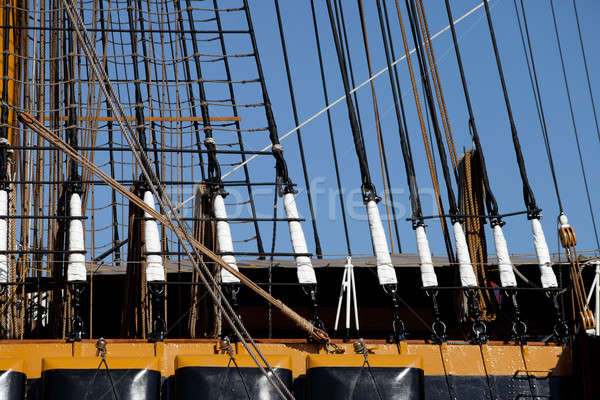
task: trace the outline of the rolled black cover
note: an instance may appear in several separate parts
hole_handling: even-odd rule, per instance
[[[317,400],[382,400],[424,400],[424,377],[422,369],[407,367],[368,367],[319,367],[309,369],[308,373],[310,400]]]
[[[252,399],[275,400],[281,398],[258,368],[242,367],[198,367],[192,366],[177,369],[175,375],[175,386],[176,400],[209,400],[213,399],[226,400]],[[289,369],[275,368],[275,372],[290,390],[292,385],[292,373]]]
[[[22,400],[24,397],[24,392],[26,377],[23,373],[10,370],[6,371],[0,371],[0,399],[5,400]]]
[[[42,400],[81,400],[85,398],[89,400],[114,400],[112,380],[119,400],[160,400],[160,375],[158,371],[143,369],[110,369],[110,378],[106,369],[94,370],[84,369],[80,370],[68,369],[45,370],[42,375]]]

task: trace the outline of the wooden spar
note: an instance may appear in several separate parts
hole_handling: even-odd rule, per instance
[[[150,116],[144,117],[144,121],[153,122],[151,121],[160,122],[187,122],[202,121],[203,117],[171,117]],[[96,117],[78,117],[77,121],[117,121],[119,118],[113,116],[100,116]],[[211,116],[209,121],[220,122],[237,122],[241,121],[241,117],[237,116]],[[137,118],[133,117],[127,117],[127,121],[135,122]],[[58,119],[65,121],[68,120],[68,116],[63,116]],[[50,120],[51,116],[45,116],[43,120]]]
[[[122,185],[102,171],[99,167],[77,152],[69,145],[26,112],[22,112],[12,107],[17,114],[19,120],[25,125],[44,138],[52,145],[77,161],[84,167],[88,168],[95,175],[161,223],[164,226],[187,239],[191,245],[219,266],[235,276],[245,285],[278,309],[298,326],[319,341],[326,342],[335,349],[325,332],[317,328],[282,302],[272,296],[244,275],[230,266],[220,257],[184,231],[179,226],[173,225],[171,221],[148,205],[141,199],[133,194]]]

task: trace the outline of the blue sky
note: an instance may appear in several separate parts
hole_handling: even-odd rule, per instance
[[[505,108],[483,7],[456,25],[479,130],[492,186],[502,213],[524,210],[521,186]],[[580,249],[589,250],[597,248],[584,189],[553,28],[549,0],[527,1],[526,8],[558,179],[566,212],[576,232]],[[491,0],[490,5],[510,95],[531,184],[539,206],[543,209],[543,223],[551,250],[557,248],[556,221],[558,209],[522,48],[512,0]],[[301,130],[314,192],[323,192],[315,197],[318,226],[324,253],[330,255],[342,255],[346,253],[339,203],[331,194],[337,191],[326,118],[324,114]],[[300,118],[304,121],[324,107],[309,1],[280,1]],[[556,1],[555,6],[584,158],[594,207],[600,194],[596,158],[600,143],[596,133],[571,1]],[[273,2],[266,0],[250,2],[263,65],[280,136],[294,127]],[[360,176],[344,102],[331,109],[347,207],[352,209],[349,222],[353,254],[370,254],[371,250],[368,227],[357,190],[360,186]],[[410,215],[407,188],[390,88],[386,73],[375,82],[392,183],[399,217],[399,226],[403,252],[416,252],[411,224],[404,219]],[[468,117],[450,35],[449,30],[434,41],[434,45],[451,124],[459,153],[472,147],[467,125]],[[399,70],[419,185],[423,193],[424,215],[435,213],[431,195],[431,184],[406,63],[402,61]],[[591,0],[578,0],[578,5],[594,93],[597,97],[600,90],[597,72],[600,67],[600,54],[595,42],[599,32],[595,21],[600,13],[600,4]],[[371,173],[379,194],[384,196],[369,86],[364,86],[358,94]],[[330,100],[337,99],[343,92],[324,1],[316,1]],[[354,71],[357,83],[368,79],[356,2],[344,1]],[[293,135],[282,142],[292,178],[299,185],[298,209],[307,220],[304,225],[310,250],[314,247],[296,137]],[[522,215],[506,219],[505,234],[512,253],[533,254],[533,245],[528,221]],[[374,1],[365,1],[367,25],[374,71],[386,67]],[[431,34],[447,26],[447,18],[443,0],[427,0],[425,4]],[[444,248],[439,223],[432,220],[427,227],[433,254],[443,254]],[[455,20],[476,6],[479,1],[452,1]],[[392,30],[397,58],[404,53],[397,19],[392,17]],[[283,229],[277,246],[280,251],[290,247]],[[388,1],[388,8],[393,12],[395,3]],[[380,211],[385,215],[382,201]]]

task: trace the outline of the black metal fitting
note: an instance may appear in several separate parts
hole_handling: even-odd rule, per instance
[[[527,325],[521,318],[521,313],[519,304],[517,298],[517,291],[513,288],[509,288],[504,291],[504,295],[510,300],[512,307],[512,320],[510,336],[510,340],[517,344],[526,344],[527,342],[526,333],[527,335]]]
[[[559,302],[559,296],[564,292],[560,291],[547,291],[546,294],[551,300],[553,309],[554,323],[553,330],[552,339],[555,343],[564,345],[568,344],[570,335],[569,328],[567,324],[562,315]]]
[[[222,289],[223,293],[226,297],[232,308],[236,316],[241,320],[241,316],[239,312],[239,294],[241,286],[240,283],[228,283],[226,284],[222,284]],[[231,326],[226,329],[222,329],[221,338],[230,337],[232,341],[238,341],[237,336]]]
[[[317,288],[317,284],[303,284],[301,287],[303,292],[308,298],[310,302],[311,308],[311,318],[310,323],[318,329],[325,330],[324,322],[320,319],[318,311],[319,305],[318,306]],[[311,335],[308,340],[313,340]]]
[[[165,298],[165,288],[166,286],[164,281],[153,281],[147,283],[152,305],[152,332],[150,335],[150,339],[157,342],[162,342],[165,338],[167,333],[166,326],[163,315],[163,311]]]
[[[388,339],[389,343],[398,343],[406,340],[406,328],[404,322],[400,318],[400,310],[396,284],[388,284],[383,286],[384,290],[390,297],[391,301],[393,318],[392,323],[392,332]]]
[[[483,321],[481,321],[481,312],[478,301],[477,297],[477,293],[478,293],[476,289],[472,289],[465,292],[467,297],[469,312],[469,314],[473,320],[471,327],[472,334],[471,339],[471,343],[476,344],[485,344],[488,340],[487,327]]]
[[[82,282],[71,282],[68,286],[71,295],[71,299],[72,313],[70,331],[68,335],[69,341],[77,342],[81,341],[84,334],[84,323],[81,314],[81,298],[82,294],[85,289],[85,284]]]
[[[433,332],[430,340],[434,343],[439,344],[443,343],[447,341],[446,325],[441,319],[441,314],[439,310],[439,304],[437,298],[439,293],[436,289],[432,288],[430,289],[426,289],[426,294],[430,297],[432,302],[433,320],[431,327]]]

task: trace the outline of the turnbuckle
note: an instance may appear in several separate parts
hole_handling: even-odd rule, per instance
[[[163,341],[166,336],[166,324],[163,317],[163,311],[165,295],[165,281],[152,281],[148,283],[148,290],[150,294],[152,305],[152,311],[153,315],[152,322],[152,327],[151,340],[159,342]]]
[[[509,298],[511,302],[513,310],[513,318],[511,328],[511,340],[515,342],[515,344],[526,344],[527,325],[521,318],[521,314],[519,305],[517,299],[516,292],[513,288],[509,288],[504,291],[505,296]]]
[[[472,335],[471,342],[474,344],[485,344],[488,340],[487,327],[483,321],[481,321],[481,310],[480,310],[477,298],[477,290],[473,289],[468,289],[466,292],[470,314],[473,319],[473,322],[471,327]]]
[[[81,342],[84,332],[84,324],[83,320],[81,316],[81,295],[85,289],[85,285],[81,282],[72,282],[69,286],[69,290],[72,296],[72,306],[73,314],[71,320],[70,334],[68,335],[69,341],[77,342]]]
[[[432,289],[427,289],[426,293],[431,299],[432,303],[433,317],[433,321],[431,327],[433,333],[430,340],[434,343],[439,344],[443,343],[447,341],[447,328],[445,323],[441,319],[441,314],[439,310],[439,305],[437,299],[439,291]]]

